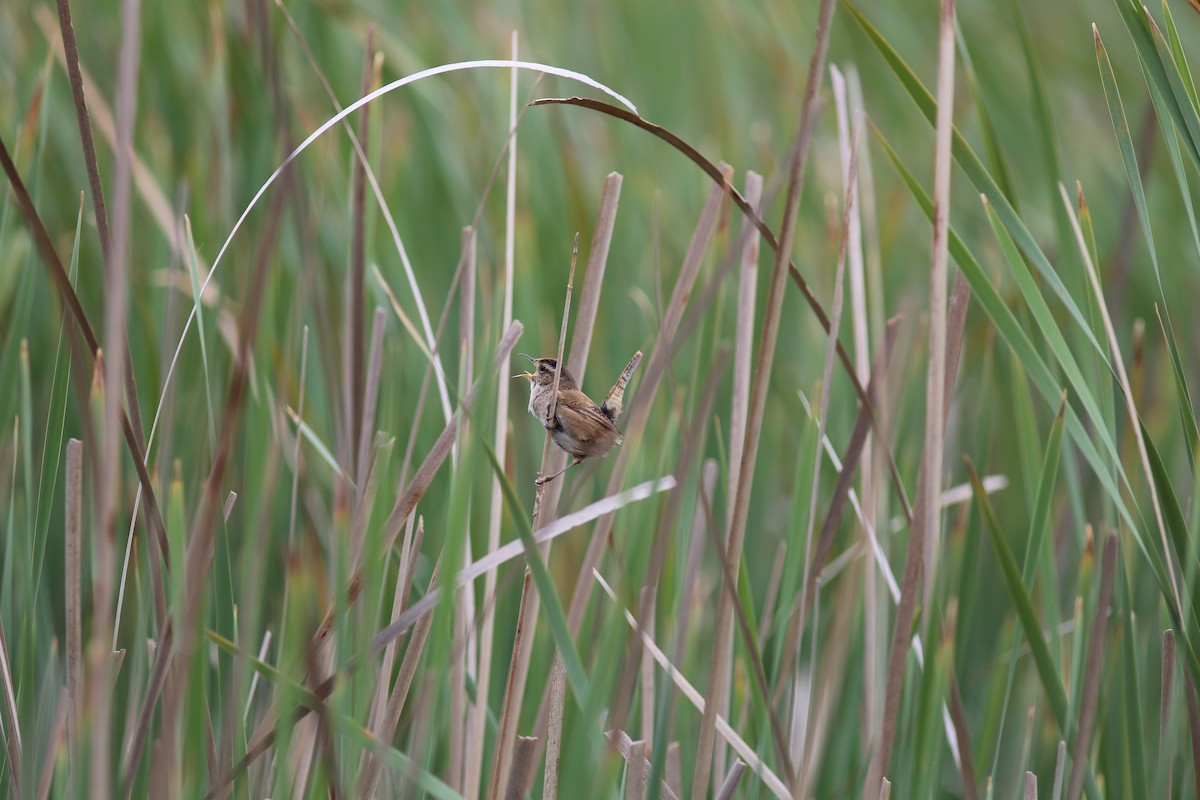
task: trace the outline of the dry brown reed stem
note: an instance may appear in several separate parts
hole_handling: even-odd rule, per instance
[[[733,368],[733,375],[729,441],[730,448],[728,494],[730,498],[735,494],[740,468],[749,403],[753,358],[753,337],[760,235],[749,218],[743,220],[741,237],[743,241],[739,273]],[[745,177],[745,196],[753,211],[760,214],[763,183],[762,176],[749,170]]]
[[[1164,788],[1164,797],[1169,797],[1171,789],[1171,772],[1169,766],[1173,760],[1175,743],[1173,737],[1169,739],[1168,734],[1174,691],[1174,679],[1176,652],[1176,644],[1173,629],[1165,629],[1162,636],[1162,648],[1160,694],[1160,717],[1158,731],[1159,736],[1158,773],[1165,776]]]
[[[119,432],[123,415],[119,389],[125,377],[127,347],[125,320],[128,298],[128,265],[130,249],[130,176],[133,130],[136,112],[136,82],[140,49],[140,0],[123,0],[121,7],[122,35],[117,74],[117,145],[114,182],[112,238],[105,284],[105,351],[111,355],[105,362],[105,384],[104,427],[99,460],[100,473],[97,477],[97,515],[100,525],[94,552],[93,609],[92,637],[88,647],[88,693],[90,701],[90,727],[94,732],[110,730],[112,665],[110,639],[114,616],[116,557],[116,524],[121,480]],[[96,800],[109,797],[111,789],[111,757],[108,736],[92,735],[89,768],[89,796]],[[137,403],[136,395],[129,398],[131,410]]]
[[[648,753],[652,747],[658,696],[655,680],[654,662],[650,655],[640,648],[640,643],[636,649],[641,650],[640,668],[641,726],[646,743]],[[656,623],[652,614],[646,622],[651,637],[655,635]],[[654,593],[645,587],[642,594],[642,604],[648,604]]]
[[[646,741],[634,740],[623,730],[615,729],[605,732],[605,736],[616,751],[627,762],[626,797],[630,796],[630,784],[634,784],[641,792],[638,797],[644,796],[651,765],[646,757]],[[663,800],[678,800],[678,795],[664,779],[659,788]],[[642,777],[639,781],[636,777],[640,772]]]
[[[543,800],[557,800],[559,764],[562,740],[562,729],[565,711],[566,673],[561,654],[556,652],[550,675],[549,708],[549,723],[547,729],[547,746],[545,758],[543,789]]]
[[[733,764],[716,795],[716,800],[730,800],[734,797],[739,783],[746,769],[745,763],[739,759],[735,759]]]
[[[1023,796],[1024,800],[1037,800],[1038,796],[1037,781],[1036,777],[1032,771],[1026,771],[1024,778],[1024,789]]]
[[[938,503],[942,484],[945,426],[943,421],[948,394],[945,387],[947,326],[948,219],[950,204],[951,145],[953,122],[955,52],[954,33],[955,0],[942,0],[939,30],[939,57],[937,79],[937,113],[935,135],[935,161],[933,181],[933,252],[930,284],[929,343],[925,435],[923,465],[926,476],[924,487],[926,513],[920,535],[924,562],[923,602],[926,609],[931,609],[941,542],[941,515]]]
[[[949,681],[949,705],[957,740],[964,800],[979,800],[978,786],[972,756],[972,750],[969,738],[969,727],[957,677],[951,670]]]
[[[855,198],[848,221],[847,258],[850,293],[850,303],[856,374],[860,381],[869,380],[870,360],[867,315],[865,273],[862,233],[861,197],[858,190],[862,156],[858,146],[862,124],[862,113],[851,106],[846,79],[835,64],[829,66],[837,120],[840,163],[844,194],[849,192],[853,186]]]
[[[457,593],[454,617],[454,646],[450,677],[451,706],[450,713],[450,737],[446,783],[460,792],[464,789],[464,771],[469,724],[466,686],[468,673],[478,687],[478,670],[473,658],[476,653],[474,618],[475,614],[474,591],[469,585]],[[464,385],[470,385],[473,375],[475,312],[475,289],[477,246],[475,228],[468,226],[461,229],[461,259],[463,267],[460,289],[460,318],[459,345],[461,369],[460,382]],[[480,696],[477,691],[475,702],[469,706],[472,715],[478,707],[486,711],[488,698]],[[470,537],[466,536],[464,552],[464,568],[471,563]]]
[[[1052,792],[1052,800],[1060,800],[1065,774],[1066,748],[1065,741],[1060,740],[1057,748],[1055,774]]]
[[[466,797],[478,797],[482,781],[483,743],[487,704],[490,693],[490,679],[494,640],[496,575],[491,574],[486,577],[482,599],[483,617],[480,633],[477,696],[480,700],[472,716],[467,747],[468,758],[466,767],[465,792]],[[518,71],[514,68],[510,74],[508,165],[506,189],[505,265],[500,287],[502,294],[502,326],[507,326],[512,320],[515,232],[515,195],[517,136],[516,128],[518,119],[516,106]],[[493,448],[498,463],[504,464],[506,458],[510,387],[507,359],[497,392]],[[500,529],[503,499],[499,476],[492,477],[487,543],[488,553],[500,546]],[[516,61],[518,54],[518,38],[514,29],[511,40],[512,58]]]
[[[68,768],[72,775],[82,762],[79,751],[79,725],[83,714],[82,587],[82,441],[70,438],[66,447],[65,490],[65,562],[64,575],[66,626],[66,665]]]
[[[880,735],[881,747],[886,743],[890,754],[899,707],[899,694],[903,686],[904,670],[909,649],[916,637],[911,634],[922,568],[922,549],[913,550],[910,537],[897,604],[897,620],[892,632],[885,691],[884,713]],[[944,367],[944,397],[950,397],[956,381],[966,315],[970,299],[969,287],[961,273],[956,273],[950,303],[947,327],[948,331]],[[927,473],[923,467],[918,474],[917,503],[912,516],[908,518],[910,531],[917,531],[926,512],[925,485]],[[948,420],[949,404],[943,406],[943,432]],[[878,767],[881,771],[886,769],[886,763]]]
[[[537,760],[538,744],[538,737],[518,736],[516,742],[512,762],[510,766],[510,781],[505,796],[508,800],[522,800],[526,795],[532,783]]]
[[[434,615],[427,615],[415,627],[404,656],[384,714],[378,721],[372,732],[375,739],[388,744],[392,742],[414,677],[434,620]],[[359,786],[359,797],[365,800],[374,797],[378,789],[383,763],[375,754],[368,752],[364,759]],[[426,592],[430,592],[436,587],[441,567],[441,558],[434,567]],[[380,679],[386,681],[390,675],[381,672]]]
[[[664,785],[677,796],[682,796],[682,784],[679,742],[673,741],[667,746],[664,769]]]
[[[68,0],[57,0],[56,4],[65,59],[81,141],[103,257],[107,261],[109,257],[110,236],[106,209],[87,104],[77,45]]]
[[[883,347],[886,306],[878,242],[874,188],[869,147],[859,149],[857,175],[858,191],[852,219],[859,229],[857,235],[852,233],[849,260],[851,283],[851,316],[856,365],[860,381],[869,378],[870,353]],[[871,557],[862,561],[863,579],[863,706],[862,744],[868,753],[872,748],[878,725],[883,669],[883,633],[886,617],[886,602],[882,580]],[[864,449],[860,491],[864,513],[863,542],[870,547],[866,526],[875,527],[877,519],[886,518],[886,493],[878,490],[886,484],[881,465],[874,451],[874,436],[868,436]],[[853,63],[846,69],[847,107],[845,115],[839,103],[839,138],[844,175],[847,171],[850,133],[864,127],[866,113],[859,74]],[[873,402],[879,410],[881,427],[888,428],[888,395],[885,379],[876,388]],[[843,131],[843,115],[847,130]]]
[[[818,442],[825,438],[836,348],[838,343],[844,306],[844,286],[845,266],[853,211],[856,203],[855,197],[858,139],[851,146],[848,166],[849,176],[845,182],[842,218],[838,243],[833,295],[830,307],[830,329],[827,337],[821,383],[820,408],[818,419]],[[815,449],[804,543],[804,563],[809,566],[808,578],[801,595],[800,613],[796,619],[798,629],[792,639],[797,652],[802,642],[809,608],[816,598],[817,579],[822,562],[812,559],[812,540],[820,482],[822,453],[819,446]],[[793,740],[790,745],[798,763],[798,770],[792,776],[793,793],[800,793],[807,780],[808,753],[812,753],[811,719],[816,702],[807,702],[807,718],[801,726],[793,720],[790,728],[794,736],[798,735],[805,744],[804,752],[799,752],[800,741]],[[811,649],[813,663],[816,664],[818,639],[814,637]],[[798,690],[801,673],[797,670],[794,680]],[[797,696],[793,695],[792,711],[798,709]],[[848,476],[844,469],[841,477],[852,477],[853,471]],[[809,678],[815,682],[816,676],[811,674]]]
[[[894,741],[905,664],[911,641],[912,622],[923,572],[925,577],[924,598],[930,599],[935,576],[934,558],[940,543],[940,498],[945,423],[947,362],[946,355],[946,293],[953,100],[955,55],[954,44],[954,0],[942,0],[939,24],[939,47],[933,203],[934,207],[931,279],[930,284],[930,313],[925,432],[920,475],[919,512],[914,513],[906,555],[901,597],[894,624],[890,652],[880,744],[872,759],[866,786],[875,785],[886,773]]]
[[[756,379],[752,390],[737,490],[726,551],[723,557],[730,575],[737,575],[743,547],[758,447],[788,274],[805,168],[817,114],[817,94],[823,72],[834,5],[833,0],[822,0],[816,34],[816,44],[809,67],[798,133],[789,171],[788,192],[777,253],[769,286],[759,352],[756,362]],[[716,707],[707,704],[699,732],[696,765],[692,786],[692,797],[706,796],[708,791],[716,724]],[[728,679],[732,649],[721,639],[716,639],[707,680],[720,685]],[[714,630],[720,631],[729,626],[734,605],[732,593],[721,593]]]
[[[844,175],[843,210],[838,243],[833,295],[830,307],[830,324],[826,342],[818,418],[818,441],[824,440],[827,422],[835,353],[839,341],[841,320],[844,308],[844,280],[846,256],[851,240],[852,223],[855,219],[858,140],[856,131],[855,140],[847,146],[843,142],[843,165]],[[814,599],[816,580],[824,558],[813,559],[811,550],[821,472],[820,465],[822,454],[819,446],[815,451],[805,535],[804,563],[808,566],[808,577],[801,596],[800,614],[797,620],[800,628],[794,638],[797,647],[802,642],[808,609]],[[839,72],[831,66],[835,95],[840,109],[844,106],[844,86]],[[855,373],[862,381],[861,370],[870,367],[860,362]],[[797,774],[794,789],[801,785],[802,776]],[[839,125],[843,127],[844,112],[839,110]],[[860,449],[865,439],[865,429],[862,434],[863,440],[856,443]],[[868,387],[868,402],[872,402],[871,392]],[[842,477],[850,477],[843,470]],[[860,430],[856,424],[855,433]]]
[[[1100,594],[1091,631],[1080,698],[1080,706],[1076,737],[1071,754],[1072,765],[1068,782],[1067,800],[1078,800],[1082,792],[1087,756],[1096,710],[1103,658],[1102,653],[1105,640],[1116,566],[1116,536],[1109,533],[1104,546]]]
[[[1185,688],[1187,699],[1187,710],[1191,735],[1190,739],[1192,751],[1193,776],[1196,786],[1200,787],[1200,703],[1197,699],[1197,691],[1189,670],[1184,670]]]
[[[512,756],[504,749],[515,740],[519,711],[522,706],[535,636],[531,634],[515,643],[510,668],[503,705],[505,712],[500,718],[498,740],[493,766],[492,797],[506,796],[507,772],[511,766]],[[556,357],[556,367],[547,419],[541,421],[547,426],[556,419],[558,394],[578,256],[579,232],[574,237]],[[535,590],[529,598],[522,596],[516,630],[535,631],[540,607],[540,595]],[[532,527],[536,532],[542,525],[542,511],[547,485],[538,482],[535,493]],[[545,433],[540,475],[545,476],[550,463],[551,437],[548,429]],[[539,547],[540,557],[546,559],[549,547],[548,543]],[[527,580],[522,587],[522,595],[530,593],[531,585]]]
[[[210,709],[206,703],[204,710],[205,721],[204,742],[206,775],[210,785],[217,780],[220,770],[218,763]]]
[[[649,762],[647,756],[647,742],[643,740],[631,740],[629,744],[625,785],[625,800],[641,800],[645,797],[649,773]]]
[[[501,797],[508,778],[508,769],[511,765],[508,757],[501,763],[500,758],[511,750],[515,736],[515,722],[509,725],[506,721],[520,710],[513,708],[515,669],[510,668],[508,679],[504,693],[491,780],[489,785],[488,798],[492,800]],[[531,571],[526,567],[522,586],[521,603],[518,614],[518,624],[514,634],[513,653],[513,661],[516,662],[525,637],[532,637],[533,632],[525,629],[521,623],[528,618],[523,610],[530,599]]]

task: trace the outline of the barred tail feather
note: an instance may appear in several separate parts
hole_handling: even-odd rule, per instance
[[[601,411],[611,420],[615,422],[619,417],[622,410],[624,393],[629,380],[639,365],[643,355],[639,350],[634,355],[615,384],[610,390],[601,407]]]

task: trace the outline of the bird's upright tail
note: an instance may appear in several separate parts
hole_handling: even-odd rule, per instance
[[[623,398],[628,381],[639,365],[643,355],[639,350],[634,355],[615,384],[610,390],[601,406],[601,410],[608,418],[614,422],[618,419],[622,410]]]

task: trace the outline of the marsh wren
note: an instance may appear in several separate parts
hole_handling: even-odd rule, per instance
[[[512,376],[530,381],[529,412],[542,423],[557,446],[574,458],[569,465],[554,475],[539,478],[534,482],[540,486],[550,482],[587,458],[605,456],[623,440],[615,425],[621,412],[626,385],[643,357],[639,350],[634,355],[602,403],[598,405],[581,391],[575,378],[565,365],[559,371],[557,402],[552,404],[557,363],[556,358],[535,358],[521,353],[534,364],[534,371]]]

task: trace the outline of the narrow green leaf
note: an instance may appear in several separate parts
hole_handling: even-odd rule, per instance
[[[1025,586],[1031,586],[1035,565],[1039,559],[1051,555],[1043,552],[1049,529],[1049,517],[1061,456],[1061,449],[1064,427],[1064,414],[1066,407],[1065,393],[1057,416],[1050,430],[1044,459],[1041,470],[1033,518],[1031,522],[1029,544],[1023,560],[1022,579]]]
[[[1060,732],[1069,745],[1075,741],[1074,719],[1068,716],[1067,698],[1042,632],[1032,600],[1023,583],[1010,547],[1000,528],[993,509],[973,465],[968,458],[967,467],[976,500],[982,511],[986,530],[996,550],[1002,574],[1022,625],[1043,687]],[[1090,765],[1087,763],[1085,788],[1090,800],[1099,800],[1101,795]]]
[[[1023,560],[1021,575],[1022,585],[1028,590],[1032,589],[1035,567],[1044,556],[1043,551],[1048,526],[1049,512],[1061,459],[1061,449],[1064,427],[1066,400],[1064,395],[1058,414],[1051,428],[1041,469],[1028,542]],[[996,729],[998,733],[992,764],[991,774],[995,775],[998,770],[1004,724],[1014,681],[1021,636],[1014,632],[1000,721]],[[1054,625],[1050,625],[1051,637],[1050,655],[1056,670],[1058,661],[1057,634]]]
[[[35,546],[37,550],[37,561],[34,568],[35,586],[33,597],[35,605],[40,595],[40,587],[49,533],[50,510],[54,500],[62,452],[71,359],[70,353],[63,348],[66,313],[64,309],[56,346],[45,437],[43,444],[35,523]],[[80,237],[83,214],[83,201],[81,197],[69,270],[70,280],[74,283],[78,270]]]
[[[1141,10],[1156,49],[1168,85],[1176,101],[1182,120],[1181,131],[1186,132],[1185,141],[1190,141],[1193,149],[1200,153],[1200,113],[1193,98],[1189,93],[1175,61],[1170,45],[1157,25],[1150,16],[1148,10],[1143,6]]]
[[[1144,190],[1126,115],[1108,54],[1096,27],[1093,26],[1094,39],[1097,61],[1110,118],[1118,144],[1125,173],[1131,189],[1138,218],[1147,243],[1152,264],[1161,294],[1163,290],[1160,270]]]
[[[1183,83],[1193,107],[1200,108],[1200,98],[1197,93],[1196,86],[1187,63],[1180,38],[1167,0],[1163,0],[1162,7],[1167,35],[1175,65],[1180,74]]]
[[[999,187],[1009,201],[1017,208],[1018,200],[1008,166],[1000,145],[1000,139],[992,115],[983,99],[970,50],[959,23],[957,15],[954,20],[955,37],[967,86],[980,117],[980,128],[985,148]]]
[[[1165,587],[1163,591],[1169,609],[1179,626],[1178,637],[1182,642],[1194,679],[1200,679],[1200,655],[1196,650],[1196,641],[1200,634],[1200,619],[1196,616],[1200,606],[1200,583],[1193,580],[1190,589],[1187,584],[1187,574],[1193,574],[1197,564],[1197,553],[1185,518],[1167,470],[1155,445],[1143,423],[1142,430],[1152,474],[1162,504],[1164,521],[1168,531],[1171,544],[1184,574],[1184,584],[1181,588],[1181,599],[1189,597],[1187,609],[1174,609]]]
[[[1150,797],[1147,775],[1143,722],[1140,695],[1141,684],[1136,656],[1134,619],[1127,574],[1122,553],[1118,547],[1118,557],[1116,583],[1118,588],[1116,600],[1120,607],[1125,634],[1119,637],[1124,664],[1123,675],[1124,714],[1128,717],[1126,727],[1130,735],[1120,737],[1127,748],[1133,796]]]
[[[341,479],[346,481],[353,488],[358,488],[342,470],[330,450],[315,432],[289,407],[287,410],[290,417],[300,432],[327,464]]]
[[[1034,127],[1040,139],[1043,163],[1040,176],[1050,204],[1057,242],[1072,242],[1070,222],[1058,199],[1057,183],[1063,172],[1058,150],[1056,126],[1044,79],[1047,72],[1038,62],[1032,38],[1018,0],[1010,0],[1014,20],[1019,35],[1033,101],[1032,106]],[[1071,247],[1060,249],[1060,258],[1063,266],[1059,271],[1065,274],[1068,280],[1074,277],[1082,285],[1086,280],[1082,264]],[[1093,324],[1091,330],[1098,339],[1103,335],[1090,293],[1085,291],[1083,301]]]
[[[1000,220],[995,209],[985,198],[984,203],[985,210],[1008,266],[1038,327],[1067,378],[1071,390],[1075,393],[1088,416],[1095,424],[1095,431],[1106,448],[1113,464],[1118,466],[1118,473],[1128,489],[1128,483],[1123,471],[1119,470],[1120,457],[1109,429],[1102,424],[1103,418],[1100,408],[1084,376],[1049,307],[1042,296],[1034,278]]]
[[[1143,67],[1148,84],[1160,93],[1173,123],[1179,130],[1195,166],[1200,167],[1200,143],[1189,133],[1190,129],[1169,77],[1169,71],[1163,63],[1149,26],[1147,17],[1142,13],[1142,7],[1129,0],[1113,0],[1132,39]],[[1193,116],[1196,109],[1191,109]]]
[[[1159,316],[1170,354],[1176,386],[1179,411],[1187,438],[1186,450],[1190,464],[1194,470],[1194,449],[1199,436],[1186,381],[1171,320],[1151,226],[1149,213],[1141,176],[1123,105],[1110,60],[1097,29],[1093,26],[1096,55],[1110,117],[1118,143],[1127,179],[1131,189],[1138,218],[1147,243],[1162,303],[1162,310]],[[1165,135],[1170,145],[1176,144],[1170,120],[1163,120]],[[1190,196],[1185,194],[1190,211]]]

